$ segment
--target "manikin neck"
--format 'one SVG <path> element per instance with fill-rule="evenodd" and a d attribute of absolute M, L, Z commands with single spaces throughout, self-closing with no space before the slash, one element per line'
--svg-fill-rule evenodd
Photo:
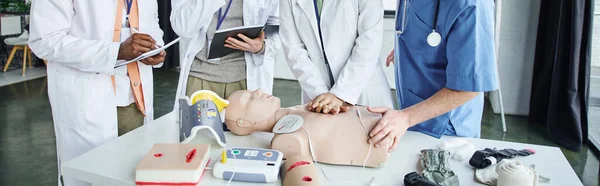
<path fill-rule="evenodd" d="M 275 125 L 282 117 L 291 113 L 292 111 L 292 109 L 288 108 L 280 108 L 270 116 L 264 128 L 260 128 L 259 131 L 266 132 L 272 132 Z"/>

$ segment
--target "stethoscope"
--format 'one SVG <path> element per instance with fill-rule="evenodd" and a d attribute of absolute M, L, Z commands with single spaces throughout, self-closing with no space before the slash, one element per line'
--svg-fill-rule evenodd
<path fill-rule="evenodd" d="M 428 35 L 426 39 L 428 44 L 432 47 L 436 47 L 440 44 L 442 39 L 440 34 L 436 31 L 439 12 L 440 0 L 437 0 L 436 7 L 434 15 L 434 19 L 433 28 L 432 32 Z M 400 6 L 402 6 L 403 14 L 401 22 L 401 25 L 396 24 L 396 32 L 401 35 L 404 33 L 406 25 L 406 14 L 409 3 L 409 0 L 404 0 L 404 3 L 399 3 Z M 399 11 L 402 8 L 398 8 Z"/>

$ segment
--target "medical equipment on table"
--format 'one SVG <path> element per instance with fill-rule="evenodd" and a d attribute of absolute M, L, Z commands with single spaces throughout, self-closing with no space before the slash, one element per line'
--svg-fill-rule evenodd
<path fill-rule="evenodd" d="M 274 127 L 272 132 L 276 134 L 281 134 L 290 133 L 294 132 L 298 130 L 302 127 L 304 123 L 304 119 L 301 116 L 297 115 L 286 115 L 284 116 L 278 120 Z"/>
<path fill-rule="evenodd" d="M 419 174 L 416 172 L 412 172 L 404 176 L 404 185 L 407 186 L 440 186 L 439 184 L 431 182 L 425 178 L 420 174 Z"/>
<path fill-rule="evenodd" d="M 476 151 L 473 155 L 469 161 L 469 164 L 475 168 L 482 169 L 495 164 L 499 162 L 504 159 L 511 159 L 517 156 L 517 155 L 522 156 L 527 156 L 535 154 L 535 150 L 531 149 L 518 150 L 510 149 L 506 149 L 500 150 L 487 148 L 485 149 Z"/>
<path fill-rule="evenodd" d="M 219 145 L 225 148 L 226 141 L 224 133 L 224 129 L 222 113 L 224 109 L 229 103 L 228 101 L 221 98 L 213 92 L 204 90 L 193 93 L 191 99 L 185 96 L 179 98 L 179 119 L 180 141 L 183 143 L 188 143 L 194 138 L 199 130 L 205 129 L 210 131 Z"/>
<path fill-rule="evenodd" d="M 197 185 L 199 182 L 207 164 L 210 160 L 210 145 L 206 144 L 154 144 L 149 151 L 138 164 L 135 170 L 135 179 L 136 185 Z"/>
<path fill-rule="evenodd" d="M 214 164 L 212 171 L 214 176 L 221 179 L 245 182 L 266 183 L 278 181 L 279 172 L 283 159 L 283 155 L 280 151 L 268 149 L 246 148 L 229 148 L 226 152 L 221 158 L 221 159 Z"/>
<path fill-rule="evenodd" d="M 440 0 L 437 0 L 434 16 L 433 28 L 432 33 L 429 34 L 426 39 L 428 44 L 433 47 L 437 47 L 441 43 L 442 39 L 440 34 L 436 31 L 437 27 L 438 18 L 439 12 Z M 399 5 L 396 17 L 398 17 L 399 11 L 402 10 L 402 16 L 401 18 L 402 20 L 400 25 L 396 24 L 396 33 L 400 35 L 402 35 L 404 32 L 406 28 L 407 21 L 406 20 L 406 13 L 407 9 L 410 4 L 410 0 L 401 0 L 400 4 Z"/>
<path fill-rule="evenodd" d="M 444 150 L 450 152 L 451 156 L 454 160 L 461 161 L 467 158 L 472 156 L 476 150 L 475 146 L 471 143 L 465 139 L 461 138 L 457 139 L 449 140 L 443 142 L 443 144 L 439 145 L 438 148 L 440 150 Z"/>

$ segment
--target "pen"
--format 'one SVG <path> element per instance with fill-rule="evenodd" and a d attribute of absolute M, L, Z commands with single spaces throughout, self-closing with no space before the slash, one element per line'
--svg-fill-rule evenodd
<path fill-rule="evenodd" d="M 142 33 L 140 32 L 134 28 L 132 26 L 131 30 L 135 33 Z M 160 48 L 160 46 L 156 44 L 155 45 L 156 48 Z"/>

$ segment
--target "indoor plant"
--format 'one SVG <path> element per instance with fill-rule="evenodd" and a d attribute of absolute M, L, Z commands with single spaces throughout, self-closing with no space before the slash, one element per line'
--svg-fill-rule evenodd
<path fill-rule="evenodd" d="M 28 13 L 30 9 L 31 5 L 31 2 L 27 2 L 27 3 L 23 0 L 3 0 L 1 1 L 0 2 L 0 12 L 5 13 Z"/>

